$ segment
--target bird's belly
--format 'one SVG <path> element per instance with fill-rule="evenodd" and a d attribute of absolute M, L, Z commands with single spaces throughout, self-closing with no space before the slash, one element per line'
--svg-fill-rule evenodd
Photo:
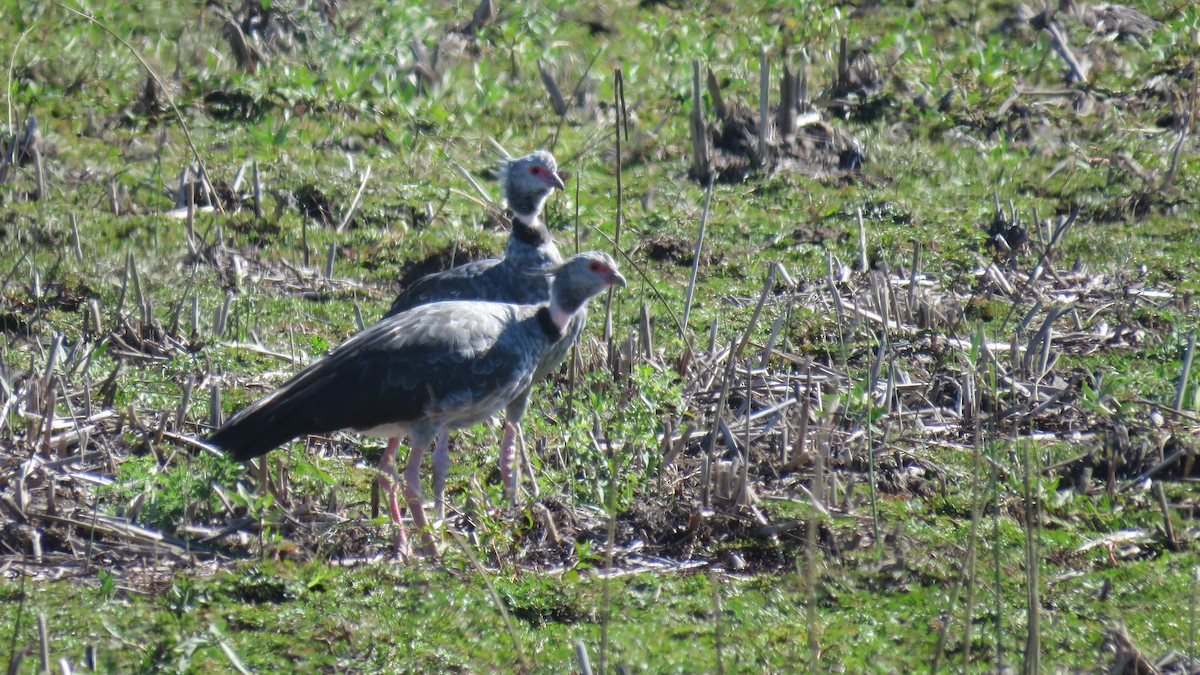
<path fill-rule="evenodd" d="M 398 438 L 406 436 L 408 432 L 408 425 L 403 423 L 386 423 L 367 428 L 354 428 L 350 430 L 361 435 L 384 438 Z"/>
<path fill-rule="evenodd" d="M 509 402 L 529 384 L 529 378 L 525 377 L 509 386 L 488 393 L 477 398 L 477 394 L 467 391 L 454 392 L 445 396 L 440 402 L 432 403 L 421 417 L 422 423 L 448 427 L 452 429 L 470 426 L 488 420 L 506 407 Z M 351 430 L 361 435 L 385 438 L 404 437 L 408 435 L 412 421 L 404 422 L 388 422 L 369 427 L 352 428 Z"/>
<path fill-rule="evenodd" d="M 433 405 L 428 411 L 430 416 L 436 418 L 450 428 L 459 428 L 473 425 L 488 420 L 506 407 L 509 401 L 517 395 L 528 382 L 528 378 L 523 378 L 511 386 L 490 392 L 478 398 L 474 398 L 470 405 L 461 405 L 451 401 L 446 401 L 449 405 Z"/>

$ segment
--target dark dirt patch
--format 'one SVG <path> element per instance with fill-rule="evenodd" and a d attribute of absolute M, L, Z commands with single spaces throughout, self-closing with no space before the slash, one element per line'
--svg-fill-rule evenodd
<path fill-rule="evenodd" d="M 190 178 L 181 185 L 176 195 L 176 208 L 187 208 L 189 191 L 194 204 L 200 207 L 206 206 L 219 207 L 227 213 L 232 213 L 253 208 L 253 199 L 252 195 L 235 191 L 232 184 L 224 180 L 208 181 Z"/>
<path fill-rule="evenodd" d="M 258 119 L 273 106 L 269 102 L 239 90 L 215 90 L 207 93 L 203 99 L 204 110 L 215 120 L 225 122 L 240 121 L 249 121 Z"/>
<path fill-rule="evenodd" d="M 301 590 L 295 582 L 291 582 L 276 576 L 257 570 L 251 570 L 242 575 L 226 589 L 226 594 L 237 600 L 254 604 L 261 604 L 266 603 L 277 604 L 294 600 L 301 595 Z"/>
<path fill-rule="evenodd" d="M 443 271 L 468 262 L 491 257 L 492 253 L 479 246 L 472 244 L 462 245 L 454 244 L 433 252 L 418 260 L 409 263 L 400 268 L 399 283 L 400 288 L 406 288 L 424 276 Z"/>
<path fill-rule="evenodd" d="M 30 326 L 21 315 L 11 312 L 0 313 L 0 331 L 26 337 L 29 333 Z"/>
<path fill-rule="evenodd" d="M 642 242 L 641 247 L 649 258 L 656 262 L 673 264 L 677 266 L 691 267 L 694 256 L 694 242 L 690 242 L 682 238 L 663 234 L 657 234 Z M 706 264 L 712 262 L 712 253 L 701 253 L 701 264 Z"/>
<path fill-rule="evenodd" d="M 364 204 L 356 212 L 353 222 L 356 227 L 373 228 L 395 231 L 402 231 L 406 228 L 410 230 L 419 230 L 425 228 L 429 222 L 429 215 L 425 208 L 405 202 L 377 202 L 370 204 Z"/>
<path fill-rule="evenodd" d="M 1197 452 L 1196 442 L 1189 434 L 1181 435 L 1164 425 L 1165 417 L 1159 411 L 1127 418 L 1115 417 L 1105 421 L 1102 427 L 1102 445 L 1052 468 L 1054 473 L 1064 478 L 1064 487 L 1077 486 L 1084 492 L 1097 488 L 1093 481 L 1106 485 L 1110 491 L 1124 488 L 1124 483 L 1140 478 L 1152 471 L 1158 479 L 1181 480 L 1194 480 L 1200 476 L 1200 464 L 1190 460 Z"/>
<path fill-rule="evenodd" d="M 834 70 L 833 79 L 826 98 L 830 103 L 830 112 L 832 116 L 864 123 L 873 123 L 895 107 L 895 99 L 890 95 L 881 93 L 883 76 L 870 52 L 871 44 L 865 43 L 849 49 L 845 37 L 840 43 L 836 66 Z"/>
<path fill-rule="evenodd" d="M 331 225 L 334 221 L 335 208 L 330 198 L 319 188 L 314 184 L 308 183 L 293 191 L 292 196 L 296 207 L 305 217 L 314 219 L 324 225 Z"/>
<path fill-rule="evenodd" d="M 806 223 L 796 227 L 791 236 L 796 243 L 804 244 L 823 245 L 827 243 L 838 243 L 846 241 L 850 236 L 849 232 L 842 228 L 829 226 L 821 223 Z"/>
<path fill-rule="evenodd" d="M 90 297 L 95 297 L 96 291 L 86 284 L 75 284 L 60 282 L 51 282 L 41 288 L 42 294 L 37 298 L 26 298 L 8 297 L 4 298 L 4 305 L 11 310 L 18 312 L 30 313 L 46 309 L 57 309 L 68 312 L 75 312 Z"/>
<path fill-rule="evenodd" d="M 962 110 L 955 118 L 960 131 L 964 129 L 987 140 L 1001 140 L 1022 147 L 1036 148 L 1041 151 L 1048 151 L 1057 147 L 1062 141 L 1063 132 L 1043 109 L 1018 99 L 1013 98 L 1004 102 L 995 110 L 978 108 Z"/>
<path fill-rule="evenodd" d="M 889 201 L 868 201 L 862 204 L 862 211 L 864 219 L 878 220 L 895 225 L 911 225 L 915 222 L 913 214 L 897 202 Z"/>
<path fill-rule="evenodd" d="M 320 150 L 335 149 L 352 153 L 358 153 L 363 152 L 370 148 L 392 148 L 393 144 L 385 129 L 378 126 L 373 132 L 364 135 L 356 133 L 333 135 L 317 141 L 313 145 L 314 149 Z"/>
<path fill-rule="evenodd" d="M 1117 223 L 1140 219 L 1153 214 L 1170 214 L 1178 207 L 1192 203 L 1181 196 L 1173 196 L 1155 189 L 1139 189 L 1112 201 L 1093 208 L 1089 214 L 1089 219 L 1098 223 Z"/>
<path fill-rule="evenodd" d="M 278 222 L 262 218 L 246 217 L 231 217 L 227 222 L 227 226 L 233 231 L 247 237 L 248 244 L 256 248 L 265 248 L 272 244 L 281 232 L 281 228 Z"/>
<path fill-rule="evenodd" d="M 757 147 L 758 125 L 756 114 L 740 106 L 713 127 L 713 148 L 722 152 L 717 154 L 717 180 L 726 183 L 739 183 L 756 174 L 764 172 L 788 171 L 816 177 L 834 175 L 843 172 L 855 172 L 861 169 L 866 160 L 864 149 L 853 137 L 823 121 L 808 122 L 782 138 L 771 137 L 766 157 L 760 157 Z"/>
<path fill-rule="evenodd" d="M 559 586 L 521 586 L 505 583 L 499 585 L 498 590 L 504 603 L 513 616 L 531 625 L 540 627 L 549 623 L 572 624 L 584 618 L 586 614 L 582 608 L 576 605 L 576 599 L 568 596 Z"/>
<path fill-rule="evenodd" d="M 986 228 L 986 245 L 998 258 L 1010 260 L 1026 248 L 1029 238 L 1028 225 L 1013 211 L 1006 215 L 1003 210 L 998 208 L 994 213 L 993 219 Z"/>
<path fill-rule="evenodd" d="M 186 338 L 173 334 L 156 321 L 144 322 L 136 318 L 126 317 L 122 319 L 120 328 L 111 332 L 108 337 L 112 345 L 110 352 L 118 359 L 140 362 L 169 358 L 177 355 L 197 353 L 202 350 L 206 343 L 194 337 Z"/>
<path fill-rule="evenodd" d="M 152 121 L 156 121 L 170 112 L 162 88 L 153 76 L 148 75 L 130 107 L 133 115 Z"/>
<path fill-rule="evenodd" d="M 768 104 L 766 112 L 769 119 L 762 119 L 762 111 L 737 101 L 725 101 L 721 86 L 712 72 L 708 73 L 707 86 L 718 120 L 713 124 L 692 122 L 693 164 L 690 171 L 692 178 L 704 183 L 709 175 L 698 175 L 711 171 L 719 182 L 741 182 L 754 175 L 767 175 L 780 171 L 796 172 L 815 177 L 859 172 L 866 161 L 865 148 L 856 138 L 832 125 L 822 117 L 824 108 L 819 109 L 811 102 L 806 76 L 787 68 L 778 82 L 778 104 Z M 848 70 L 843 75 L 851 80 L 844 85 L 857 90 L 866 85 L 856 79 L 864 73 L 852 76 Z M 760 138 L 761 126 L 768 125 L 767 134 Z M 697 159 L 707 152 L 707 160 Z M 858 104 L 845 99 L 846 105 Z M 786 52 L 781 59 L 788 63 Z"/>

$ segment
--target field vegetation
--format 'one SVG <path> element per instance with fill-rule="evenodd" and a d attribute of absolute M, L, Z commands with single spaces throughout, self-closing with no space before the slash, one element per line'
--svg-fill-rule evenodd
<path fill-rule="evenodd" d="M 864 672 L 963 671 L 1198 673 L 1200 369 L 1193 367 L 1198 320 L 1200 155 L 1196 138 L 1200 9 L 1192 2 L 849 1 L 394 2 L 347 0 L 5 2 L 0 9 L 0 571 L 0 660 L 13 672 Z M 299 439 L 246 467 L 199 443 L 215 426 L 381 315 L 401 288 L 426 273 L 501 252 L 506 234 L 495 169 L 499 157 L 548 148 L 570 178 L 545 214 L 561 250 L 615 251 L 630 287 L 593 302 L 587 329 L 567 365 L 536 390 L 525 424 L 526 491 L 515 506 L 504 502 L 496 460 L 498 422 L 454 433 L 448 509 L 437 559 L 396 560 L 374 483 L 383 441 L 346 434 Z"/>

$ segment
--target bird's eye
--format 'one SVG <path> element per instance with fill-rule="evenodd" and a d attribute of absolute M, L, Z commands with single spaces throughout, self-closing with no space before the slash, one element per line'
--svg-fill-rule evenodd
<path fill-rule="evenodd" d="M 597 262 L 592 262 L 589 266 L 590 270 L 598 273 L 603 271 L 603 265 Z"/>
<path fill-rule="evenodd" d="M 538 177 L 541 173 L 541 167 L 536 166 L 532 166 L 529 170 L 530 174 Z"/>

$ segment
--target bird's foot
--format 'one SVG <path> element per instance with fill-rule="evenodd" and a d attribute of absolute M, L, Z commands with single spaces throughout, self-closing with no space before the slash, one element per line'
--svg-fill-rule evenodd
<path fill-rule="evenodd" d="M 396 524 L 393 540 L 393 554 L 395 558 L 403 562 L 409 560 L 412 552 L 410 548 L 405 530 L 402 524 Z"/>
<path fill-rule="evenodd" d="M 412 516 L 414 527 L 421 537 L 422 545 L 420 550 L 422 554 L 427 557 L 435 558 L 437 554 L 437 546 L 433 528 L 426 516 L 419 493 L 413 491 L 406 495 L 408 508 Z"/>
<path fill-rule="evenodd" d="M 419 549 L 421 556 L 433 561 L 437 560 L 439 556 L 438 550 L 436 544 L 431 540 L 427 542 Z"/>

